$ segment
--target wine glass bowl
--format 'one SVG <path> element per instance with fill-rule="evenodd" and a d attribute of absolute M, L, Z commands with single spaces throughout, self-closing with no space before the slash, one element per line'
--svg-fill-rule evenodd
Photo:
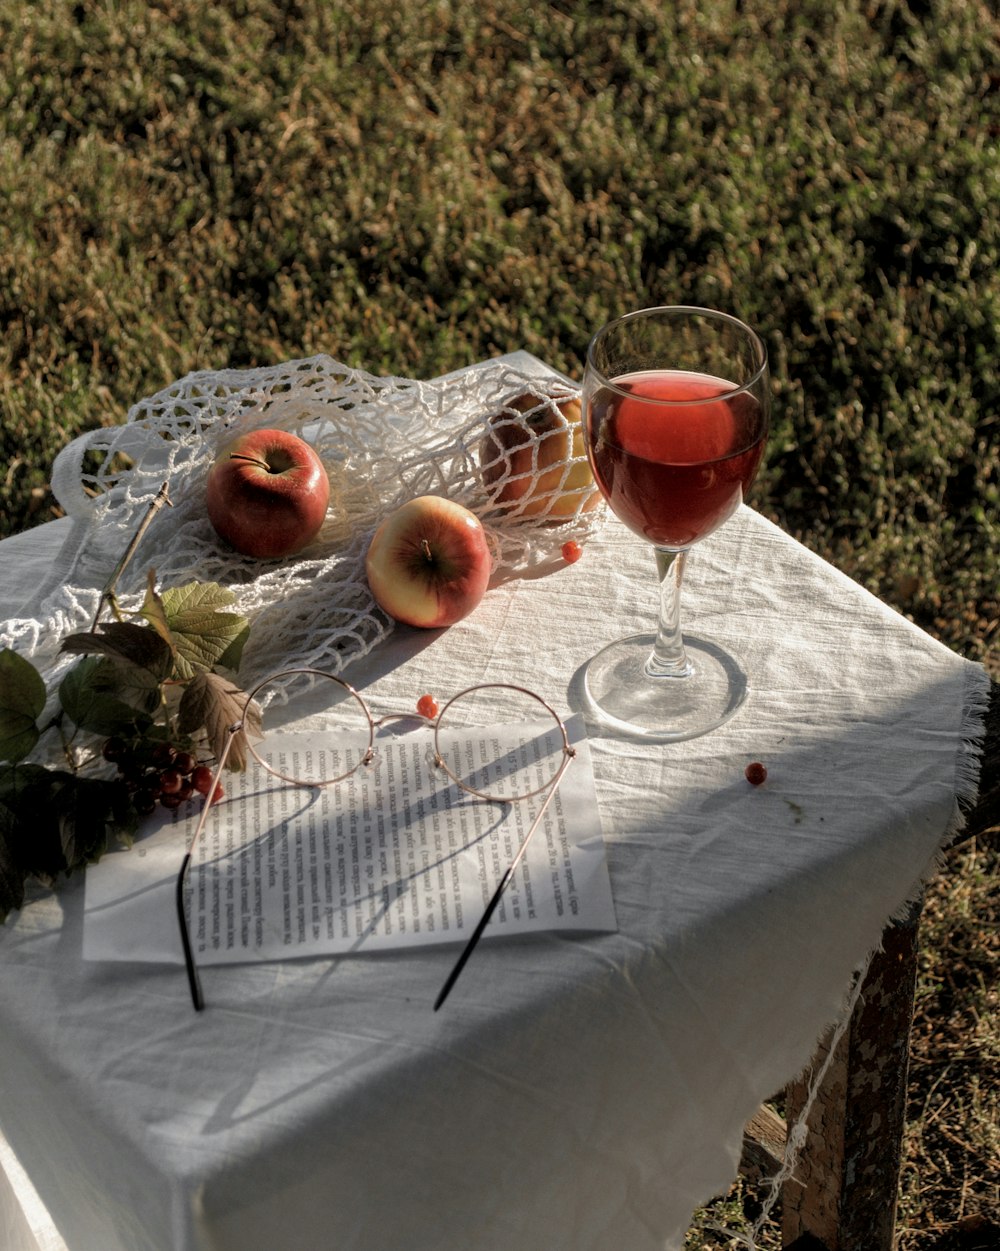
<path fill-rule="evenodd" d="M 766 348 L 756 333 L 733 316 L 713 310 L 679 306 L 640 310 L 611 322 L 595 335 L 588 348 L 582 399 L 584 439 L 596 483 L 617 518 L 654 547 L 662 592 L 657 633 L 619 640 L 594 657 L 585 669 L 584 686 L 593 711 L 602 719 L 649 740 L 668 741 L 693 737 L 718 726 L 744 701 L 749 684 L 740 663 L 713 644 L 681 635 L 679 613 L 680 586 L 686 551 L 724 524 L 740 506 L 761 464 L 769 426 L 769 382 Z"/>

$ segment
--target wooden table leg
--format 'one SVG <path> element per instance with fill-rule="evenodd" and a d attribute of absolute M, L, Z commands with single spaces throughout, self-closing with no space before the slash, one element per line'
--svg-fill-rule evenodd
<path fill-rule="evenodd" d="M 840 1251 L 891 1251 L 905 1110 L 909 1036 L 913 1012 L 920 906 L 915 904 L 903 922 L 888 926 L 883 936 L 883 949 L 874 956 L 850 1024 L 842 1035 L 807 1122 L 807 1136 L 794 1173 L 798 1183 L 786 1184 L 782 1192 L 782 1239 L 786 1249 Z M 808 1074 L 788 1088 L 786 1115 L 789 1125 L 798 1119 L 806 1099 Z M 814 1064 L 819 1065 L 827 1053 L 828 1041 L 820 1046 Z"/>

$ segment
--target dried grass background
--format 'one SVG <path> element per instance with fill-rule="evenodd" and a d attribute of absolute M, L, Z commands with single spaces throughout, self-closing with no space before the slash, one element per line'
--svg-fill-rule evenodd
<path fill-rule="evenodd" d="M 578 377 L 588 336 L 609 317 L 638 305 L 685 302 L 718 305 L 753 322 L 769 341 L 774 371 L 775 431 L 754 501 L 763 512 L 954 648 L 1000 672 L 998 653 L 1000 517 L 1000 64 L 997 11 L 987 0 L 620 0 L 608 3 L 399 0 L 151 0 L 0 0 L 0 535 L 54 516 L 47 475 L 56 451 L 79 431 L 121 420 L 130 404 L 194 369 L 262 365 L 321 352 L 373 372 L 425 377 L 519 347 Z M 997 837 L 958 853 L 930 894 L 913 1050 L 913 1096 L 900 1210 L 900 1251 L 972 1247 L 998 1213 Z"/>

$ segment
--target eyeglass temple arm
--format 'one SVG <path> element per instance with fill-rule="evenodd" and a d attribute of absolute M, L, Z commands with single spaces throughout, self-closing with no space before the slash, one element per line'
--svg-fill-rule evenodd
<path fill-rule="evenodd" d="M 199 976 L 192 949 L 185 912 L 185 881 L 191 858 L 191 852 L 187 851 L 184 856 L 176 884 L 176 904 L 185 965 L 193 1005 L 196 1011 L 202 1011 L 204 1007 L 204 999 Z"/>
<path fill-rule="evenodd" d="M 469 938 L 434 1002 L 433 1010 L 437 1011 L 446 1000 L 478 943 L 526 851 L 530 841 L 557 790 L 563 774 L 576 753 L 571 747 L 564 750 L 564 757 L 544 801 L 528 831 L 488 903 L 483 914 Z"/>
<path fill-rule="evenodd" d="M 226 740 L 201 810 L 197 824 L 182 862 L 176 882 L 176 906 L 186 971 L 194 1008 L 197 1012 L 204 1009 L 204 999 L 189 933 L 185 905 L 185 888 L 187 876 L 194 849 L 203 831 L 214 796 L 232 744 L 236 735 L 243 727 L 242 721 L 228 727 Z"/>

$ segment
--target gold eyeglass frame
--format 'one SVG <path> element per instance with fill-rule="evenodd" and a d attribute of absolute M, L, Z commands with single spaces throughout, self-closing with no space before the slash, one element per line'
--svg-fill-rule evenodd
<path fill-rule="evenodd" d="M 245 729 L 247 717 L 258 693 L 277 680 L 299 676 L 328 679 L 336 684 L 361 707 L 367 722 L 369 743 L 357 763 L 341 774 L 318 780 L 306 780 L 278 771 L 261 756 L 248 736 L 245 743 L 251 756 L 267 773 L 293 786 L 323 789 L 341 783 L 374 761 L 376 731 L 393 720 L 415 720 L 433 728 L 433 764 L 463 791 L 487 802 L 518 803 L 544 793 L 546 797 L 434 1002 L 435 1012 L 443 1004 L 482 935 L 548 807 L 576 750 L 570 743 L 565 724 L 553 707 L 537 693 L 518 684 L 494 682 L 475 684 L 451 696 L 432 719 L 418 712 L 389 712 L 376 719 L 358 690 L 340 676 L 312 667 L 294 667 L 275 672 L 258 682 L 245 697 L 242 716 L 226 728 L 226 739 L 176 879 L 176 906 L 187 977 L 195 1011 L 203 1011 L 205 1002 L 189 932 L 185 902 L 185 886 L 193 854 L 202 833 L 234 740 Z M 439 743 L 441 724 L 448 710 L 458 701 L 478 690 L 507 690 L 531 698 L 552 717 L 562 737 L 562 757 L 551 780 L 524 793 L 505 795 L 483 791 L 465 782 L 449 768 Z"/>

